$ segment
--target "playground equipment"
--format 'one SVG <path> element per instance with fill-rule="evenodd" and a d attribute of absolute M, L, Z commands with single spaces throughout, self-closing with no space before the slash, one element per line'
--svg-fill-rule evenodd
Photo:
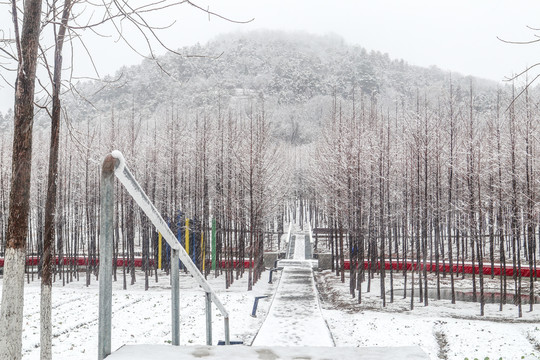
<path fill-rule="evenodd" d="M 100 276 L 99 291 L 98 360 L 101 360 L 111 354 L 112 284 L 113 225 L 114 209 L 114 175 L 119 180 L 170 246 L 172 251 L 171 262 L 171 288 L 172 294 L 171 298 L 172 318 L 172 345 L 179 345 L 179 263 L 180 259 L 186 268 L 205 292 L 206 310 L 206 335 L 207 345 L 212 345 L 211 302 L 215 304 L 220 311 L 224 318 L 225 336 L 225 344 L 230 344 L 229 315 L 214 291 L 206 281 L 203 274 L 199 271 L 157 210 L 151 202 L 131 173 L 126 164 L 122 152 L 114 151 L 105 157 L 102 167 L 101 180 L 100 256 L 99 269 Z"/>

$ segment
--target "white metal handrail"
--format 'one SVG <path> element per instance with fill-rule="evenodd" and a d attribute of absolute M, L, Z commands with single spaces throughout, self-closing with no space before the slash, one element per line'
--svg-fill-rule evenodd
<path fill-rule="evenodd" d="M 212 345 L 211 314 L 211 302 L 215 304 L 220 311 L 224 318 L 225 334 L 225 344 L 230 345 L 229 314 L 213 290 L 174 235 L 166 223 L 133 176 L 126 164 L 124 157 L 120 151 L 114 151 L 103 160 L 101 187 L 101 220 L 100 225 L 101 229 L 100 248 L 100 287 L 99 314 L 98 359 L 103 359 L 111 353 L 112 278 L 112 244 L 114 205 L 114 194 L 113 173 L 124 186 L 128 192 L 162 235 L 170 246 L 172 250 L 171 264 L 172 294 L 171 298 L 172 314 L 172 345 L 179 345 L 179 259 L 205 292 L 206 306 L 206 325 L 207 345 Z"/>

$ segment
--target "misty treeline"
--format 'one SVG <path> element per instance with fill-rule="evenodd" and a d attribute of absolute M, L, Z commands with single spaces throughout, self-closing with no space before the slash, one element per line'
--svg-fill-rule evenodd
<path fill-rule="evenodd" d="M 540 133 L 538 124 L 539 98 L 523 88 L 508 87 L 491 92 L 476 93 L 473 81 L 466 87 L 458 86 L 450 79 L 446 86 L 439 89 L 418 90 L 414 96 L 383 104 L 376 95 L 359 94 L 346 102 L 335 98 L 331 114 L 322 128 L 321 138 L 314 147 L 311 183 L 304 196 L 316 210 L 310 212 L 314 227 L 330 227 L 331 247 L 336 272 L 344 282 L 344 259 L 351 258 L 350 291 L 361 302 L 361 283 L 367 281 L 368 290 L 375 273 L 379 275 L 383 305 L 394 300 L 393 283 L 394 267 L 385 270 L 384 261 L 414 262 L 414 272 L 403 271 L 405 294 L 411 297 L 411 309 L 415 298 L 428 305 L 428 277 L 426 264 L 435 264 L 437 294 L 439 299 L 441 277 L 450 277 L 452 300 L 455 304 L 455 279 L 466 275 L 456 274 L 457 266 L 479 266 L 479 274 L 472 273 L 473 296 L 480 302 L 482 316 L 484 312 L 484 278 L 494 276 L 493 266 L 500 265 L 504 274 L 500 277 L 501 311 L 508 292 L 514 291 L 514 300 L 522 316 L 522 294 L 529 294 L 534 299 L 537 263 L 539 210 L 537 204 L 539 192 L 538 142 Z M 528 266 L 532 270 L 528 279 L 522 279 L 521 268 Z M 513 277 L 506 277 L 506 269 L 514 268 Z M 529 302 L 532 311 L 534 301 Z"/>
<path fill-rule="evenodd" d="M 272 141 L 263 100 L 253 99 L 234 108 L 216 106 L 211 111 L 185 112 L 174 104 L 151 119 L 141 117 L 134 107 L 130 111 L 119 114 L 113 110 L 98 122 L 85 121 L 72 124 L 67 116 L 66 125 L 62 127 L 59 166 L 57 222 L 57 234 L 53 253 L 60 259 L 54 270 L 55 281 L 70 282 L 83 277 L 87 284 L 98 277 L 100 189 L 99 183 L 101 163 L 105 155 L 116 148 L 123 152 L 129 168 L 183 245 L 189 225 L 190 254 L 196 265 L 208 275 L 211 271 L 211 237 L 212 221 L 216 222 L 217 264 L 215 275 L 224 274 L 227 287 L 237 278 L 247 272 L 249 290 L 263 271 L 263 241 L 271 241 L 283 227 L 280 212 L 289 179 L 283 169 L 285 148 Z M 158 273 L 159 237 L 154 227 L 117 181 L 115 202 L 114 279 L 121 277 L 125 287 L 135 281 L 135 260 L 141 258 L 146 283 Z M 43 226 L 47 162 L 48 134 L 48 130 L 35 132 L 34 143 L 30 228 L 27 250 L 27 257 L 38 257 L 37 265 L 27 270 L 28 281 L 40 275 L 43 240 Z M 12 135 L 8 127 L 2 134 L 0 141 L 0 183 L 0 257 L 4 253 L 6 234 L 10 168 L 10 142 Z M 163 239 L 161 265 L 165 272 L 169 270 L 170 250 Z M 253 263 L 253 267 L 245 268 L 243 258 Z"/>

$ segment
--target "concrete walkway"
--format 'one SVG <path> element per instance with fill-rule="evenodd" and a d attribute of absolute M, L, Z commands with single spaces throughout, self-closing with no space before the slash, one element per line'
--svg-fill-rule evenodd
<path fill-rule="evenodd" d="M 318 293 L 315 285 L 312 267 L 314 262 L 306 259 L 306 248 L 309 244 L 305 243 L 305 232 L 295 232 L 294 253 L 291 260 L 281 260 L 277 266 L 283 266 L 283 272 L 269 312 L 252 345 L 259 346 L 335 346 L 334 342 L 320 309 Z"/>
<path fill-rule="evenodd" d="M 106 360 L 135 360 L 158 359 L 162 360 L 177 359 L 202 359 L 208 360 L 223 359 L 245 359 L 282 360 L 305 359 L 315 360 L 340 359 L 374 360 L 391 359 L 429 360 L 429 357 L 418 347 L 364 347 L 360 348 L 346 347 L 335 347 L 332 336 L 322 315 L 312 269 L 317 266 L 317 261 L 306 259 L 306 252 L 311 258 L 311 245 L 305 241 L 307 233 L 296 231 L 291 246 L 294 250 L 287 260 L 282 260 L 277 264 L 284 269 L 268 314 L 251 346 L 192 346 L 144 345 L 124 346 L 109 356 Z"/>

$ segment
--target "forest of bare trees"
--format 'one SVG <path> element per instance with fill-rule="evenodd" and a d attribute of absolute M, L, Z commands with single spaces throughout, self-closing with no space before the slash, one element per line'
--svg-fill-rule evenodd
<path fill-rule="evenodd" d="M 62 225 L 56 216 L 59 211 L 58 205 L 59 161 L 59 148 L 62 106 L 61 93 L 66 89 L 76 92 L 74 82 L 74 66 L 78 45 L 83 49 L 92 65 L 96 77 L 100 78 L 91 52 L 81 34 L 90 31 L 102 38 L 109 36 L 104 33 L 106 26 L 136 53 L 157 62 L 154 52 L 155 45 L 177 55 L 181 55 L 169 48 L 156 33 L 170 26 L 156 26 L 149 23 L 144 15 L 161 12 L 186 4 L 208 14 L 230 22 L 234 21 L 195 4 L 188 0 L 133 4 L 111 1 L 98 4 L 68 0 L 62 2 L 33 0 L 21 4 L 13 1 L 0 4 L 11 16 L 11 25 L 2 24 L 0 42 L 1 69 L 15 74 L 14 79 L 2 73 L 0 77 L 6 84 L 14 89 L 13 125 L 12 132 L 13 144 L 11 150 L 11 176 L 5 181 L 10 181 L 8 213 L 6 231 L 2 230 L 2 249 L 5 260 L 5 275 L 0 316 L 0 357 L 20 359 L 24 290 L 23 276 L 27 263 L 26 254 L 35 231 L 41 286 L 41 359 L 51 359 L 51 336 L 52 272 L 56 273 L 54 253 L 59 250 L 59 266 L 63 267 L 64 243 L 60 234 Z M 33 132 L 36 114 L 40 109 L 50 117 L 50 134 L 47 184 L 42 184 L 46 197 L 44 206 L 39 209 L 38 229 L 32 230 L 31 181 L 34 149 Z M 88 251 L 91 256 L 82 262 L 88 263 L 87 282 L 91 271 L 95 269 L 98 246 L 95 237 L 89 241 Z M 130 37 L 134 32 L 144 40 L 143 49 L 150 54 L 145 56 L 134 46 Z M 63 66 L 65 42 L 68 49 L 69 65 Z M 127 219 L 131 225 L 134 221 L 134 209 L 127 210 Z M 126 230 L 132 240 L 134 226 L 130 225 Z M 130 251 L 134 254 L 134 247 L 131 243 Z M 63 75 L 67 75 L 68 79 L 63 81 Z"/>
<path fill-rule="evenodd" d="M 540 234 L 537 201 L 538 96 L 532 88 L 513 101 L 523 88 L 503 87 L 497 90 L 464 78 L 440 80 L 435 85 L 411 87 L 400 96 L 379 93 L 374 85 L 338 89 L 333 96 L 319 94 L 304 102 L 287 101 L 255 91 L 219 88 L 192 95 L 199 107 L 185 108 L 182 101 L 166 98 L 150 112 L 142 97 L 155 101 L 160 97 L 133 86 L 134 93 L 122 93 L 120 84 L 109 85 L 107 97 L 120 93 L 118 103 L 90 102 L 82 96 L 64 110 L 59 140 L 56 217 L 52 249 L 52 281 L 64 283 L 81 280 L 88 284 L 98 278 L 99 240 L 99 171 L 104 155 L 115 149 L 122 151 L 132 172 L 204 274 L 223 277 L 227 287 L 241 276 L 248 276 L 248 290 L 261 278 L 264 251 L 277 251 L 285 225 L 298 210 L 297 222 L 310 221 L 313 228 L 327 229 L 331 239 L 316 250 L 332 254 L 332 267 L 345 282 L 345 263 L 350 261 L 350 292 L 361 303 L 361 284 L 379 276 L 383 305 L 394 300 L 393 276 L 402 276 L 405 284 L 404 296 L 428 306 L 429 267 L 434 268 L 437 293 L 443 278 L 450 278 L 452 299 L 455 303 L 455 280 L 469 276 L 483 314 L 485 277 L 500 280 L 501 310 L 508 294 L 513 293 L 520 317 L 522 313 L 522 295 L 535 296 L 537 238 Z M 159 271 L 169 270 L 169 251 L 150 223 L 123 189 L 118 192 L 115 214 L 114 277 L 126 287 L 136 281 L 136 260 L 141 262 L 146 288 Z M 27 263 L 26 280 L 31 281 L 42 277 L 45 252 L 47 177 L 50 129 L 40 124 L 34 132 L 30 217 L 26 249 Z M 0 257 L 5 257 L 9 201 L 13 128 L 6 114 L 0 126 Z M 213 228 L 216 235 L 217 258 L 213 267 L 210 248 Z M 458 268 L 469 264 L 481 270 L 467 276 Z M 110 109 L 97 113 L 84 110 L 94 106 Z M 503 268 L 504 276 L 494 277 L 495 266 Z M 397 262 L 398 268 L 379 266 L 388 261 Z M 399 264 L 415 263 L 408 270 L 399 268 Z M 531 269 L 527 279 L 522 276 L 521 268 Z M 391 61 L 372 55 L 388 65 Z M 515 269 L 509 277 L 506 269 Z"/>
<path fill-rule="evenodd" d="M 472 79 L 468 88 L 459 87 L 450 79 L 446 87 L 429 91 L 418 89 L 416 96 L 400 99 L 391 106 L 380 105 L 377 96 L 361 95 L 348 101 L 334 100 L 331 113 L 323 127 L 323 137 L 315 146 L 311 171 L 312 187 L 308 202 L 317 209 L 312 221 L 315 226 L 330 228 L 333 259 L 336 272 L 344 279 L 344 259 L 351 257 L 350 284 L 351 293 L 361 302 L 360 284 L 365 281 L 370 282 L 376 272 L 381 279 L 382 303 L 386 302 L 385 284 L 392 284 L 393 269 L 378 265 L 390 261 L 404 264 L 413 261 L 415 271 L 402 273 L 414 308 L 414 296 L 428 305 L 428 286 L 427 265 L 435 264 L 436 286 L 439 299 L 441 277 L 450 277 L 453 304 L 455 301 L 455 279 L 466 275 L 457 268 L 470 264 L 480 270 L 472 273 L 473 297 L 478 293 L 482 316 L 484 309 L 484 278 L 494 278 L 494 266 L 501 266 L 504 276 L 500 276 L 501 310 L 508 293 L 513 292 L 520 318 L 522 314 L 522 295 L 527 294 L 534 300 L 538 247 L 537 243 L 539 214 L 537 205 L 538 193 L 538 99 L 526 91 L 514 101 L 517 91 L 509 87 L 490 94 L 477 94 Z M 522 266 L 530 269 L 528 278 L 522 278 Z M 506 269 L 514 269 L 511 278 L 506 276 Z M 529 311 L 533 309 L 534 301 L 529 301 Z"/>
<path fill-rule="evenodd" d="M 134 173 L 184 245 L 188 226 L 190 251 L 197 265 L 208 275 L 212 270 L 210 255 L 210 235 L 215 221 L 218 257 L 214 275 L 223 275 L 227 286 L 246 272 L 250 289 L 263 272 L 262 252 L 276 250 L 275 243 L 297 205 L 314 227 L 331 229 L 331 241 L 317 250 L 332 253 L 334 269 L 345 280 L 344 261 L 351 259 L 350 290 L 361 302 L 360 284 L 378 275 L 381 279 L 382 303 L 386 304 L 388 288 L 393 302 L 393 276 L 400 272 L 406 281 L 405 294 L 428 305 L 428 265 L 433 264 L 438 292 L 442 278 L 450 278 L 454 303 L 454 280 L 465 276 L 457 267 L 476 266 L 481 270 L 471 275 L 473 289 L 483 310 L 484 277 L 494 278 L 494 266 L 502 267 L 504 276 L 500 276 L 501 309 L 508 294 L 513 293 L 521 316 L 523 295 L 535 296 L 538 217 L 536 202 L 538 168 L 536 164 L 538 131 L 534 120 L 537 113 L 537 99 L 527 91 L 512 103 L 516 90 L 509 87 L 491 93 L 476 94 L 474 82 L 463 88 L 449 79 L 447 86 L 430 92 L 419 89 L 413 97 L 400 99 L 391 105 L 377 96 L 358 92 L 350 99 L 334 98 L 325 108 L 325 121 L 319 127 L 320 137 L 308 145 L 295 145 L 273 136 L 267 113 L 277 110 L 260 98 L 251 98 L 235 106 L 212 106 L 197 112 L 183 112 L 174 104 L 154 120 L 141 117 L 134 103 L 130 112 L 115 113 L 114 109 L 98 125 L 90 122 L 68 123 L 61 136 L 57 237 L 54 252 L 60 260 L 54 271 L 55 281 L 70 282 L 83 276 L 87 283 L 98 277 L 98 171 L 102 155 L 114 149 L 121 149 Z M 125 284 L 135 282 L 135 258 L 142 258 L 146 284 L 158 270 L 158 235 L 127 194 L 120 190 L 116 208 L 115 259 L 120 259 L 114 274 Z M 27 253 L 30 258 L 42 254 L 46 157 L 37 149 L 34 158 L 35 178 Z M 2 179 L 9 179 L 9 142 L 1 141 Z M 414 272 L 379 266 L 386 261 L 414 262 Z M 48 145 L 46 136 L 39 131 L 34 140 L 40 150 Z M 0 206 L 6 210 L 8 189 L 1 188 Z M 28 280 L 41 274 L 40 261 L 27 275 Z M 6 213 L 2 211 L 0 227 L 3 240 L 6 229 Z M 161 267 L 167 271 L 168 262 L 166 246 Z M 521 268 L 531 268 L 528 278 L 523 278 Z M 254 263 L 254 267 L 243 267 L 243 260 Z M 86 260 L 81 263 L 74 260 L 78 255 Z M 506 269 L 516 269 L 507 277 Z"/>
<path fill-rule="evenodd" d="M 262 265 L 263 242 L 276 236 L 278 216 L 285 197 L 287 174 L 283 172 L 284 150 L 271 140 L 269 124 L 265 118 L 264 101 L 255 101 L 238 110 L 220 110 L 216 113 L 181 114 L 177 107 L 172 106 L 159 123 L 142 119 L 135 111 L 126 119 L 118 119 L 113 110 L 109 118 L 96 126 L 90 123 L 70 124 L 62 130 L 59 163 L 57 233 L 54 254 L 60 258 L 53 275 L 56 281 L 68 282 L 78 280 L 83 269 L 86 273 L 83 279 L 88 283 L 98 276 L 98 252 L 99 170 L 103 154 L 119 148 L 124 153 L 132 171 L 180 239 L 185 244 L 186 227 L 189 227 L 190 252 L 196 264 L 209 275 L 211 271 L 210 246 L 212 219 L 216 224 L 218 267 L 220 273 L 225 271 L 228 286 L 245 271 L 249 273 L 249 286 L 256 282 L 264 269 Z M 134 259 L 142 257 L 147 282 L 158 266 L 158 235 L 151 224 L 122 189 L 117 198 L 116 216 L 115 259 L 124 259 L 114 276 L 121 276 L 125 286 L 135 281 Z M 46 154 L 40 150 L 48 146 L 46 135 L 41 133 L 34 138 L 37 150 L 34 157 L 35 172 L 29 238 L 27 250 L 28 257 L 40 257 L 43 252 L 43 219 L 44 215 Z M 2 179 L 9 179 L 10 162 L 8 156 L 10 149 L 7 142 L 2 142 Z M 41 274 L 41 261 L 37 261 L 36 269 L 27 272 L 28 281 Z M 169 267 L 165 242 L 163 246 L 162 269 Z M 2 187 L 2 206 L 6 207 L 9 188 Z M 2 212 L 0 222 L 3 241 L 5 232 L 6 214 Z M 252 268 L 246 269 L 237 259 L 245 259 L 255 264 Z M 74 261 L 77 256 L 86 258 L 84 264 Z M 4 240 L 0 252 L 4 252 Z"/>

